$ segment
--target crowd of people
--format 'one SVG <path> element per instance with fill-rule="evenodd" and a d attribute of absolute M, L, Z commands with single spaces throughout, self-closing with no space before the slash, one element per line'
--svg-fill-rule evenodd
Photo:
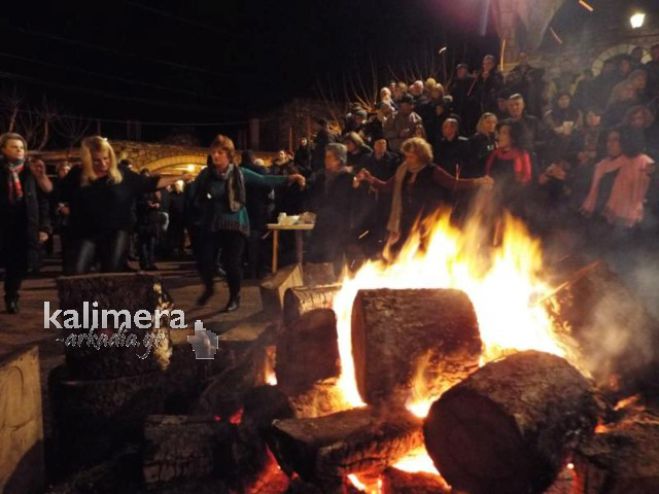
<path fill-rule="evenodd" d="M 11 133 L 0 136 L 0 259 L 5 269 L 5 301 L 8 312 L 18 313 L 20 284 L 54 234 L 60 235 L 64 275 L 128 270 L 127 257 L 138 256 L 141 270 L 156 270 L 156 254 L 184 256 L 189 243 L 204 288 L 197 303 L 206 304 L 213 294 L 216 275 L 226 277 L 230 295 L 224 311 L 237 310 L 244 267 L 252 278 L 264 274 L 267 225 L 280 213 L 315 212 L 315 225 L 307 244 L 306 260 L 333 263 L 339 268 L 346 260 L 379 256 L 385 247 L 394 254 L 409 237 L 417 222 L 443 206 L 451 206 L 454 221 L 458 227 L 473 210 L 476 196 L 486 197 L 484 216 L 496 217 L 504 208 L 524 220 L 540 235 L 556 228 L 571 228 L 598 242 L 607 237 L 656 236 L 659 200 L 654 163 L 659 154 L 659 125 L 655 118 L 659 104 L 659 44 L 650 48 L 652 60 L 642 64 L 643 49 L 605 61 L 601 73 L 561 74 L 549 79 L 522 54 L 519 63 L 504 78 L 493 55 L 484 56 L 481 67 L 472 73 L 467 65 L 459 64 L 446 86 L 431 78 L 410 83 L 394 82 L 383 88 L 374 107 L 351 106 L 339 133 L 331 132 L 328 120 L 316 117 L 314 135 L 302 138 L 295 153 L 281 150 L 268 166 L 247 149 L 239 156 L 230 138 L 219 134 L 210 145 L 207 165 L 198 176 L 151 176 L 147 170 L 133 171 L 130 161 L 118 159 L 109 140 L 95 135 L 82 140 L 79 166 L 61 163 L 53 180 L 46 175 L 43 161 L 28 158 L 25 138 Z"/>

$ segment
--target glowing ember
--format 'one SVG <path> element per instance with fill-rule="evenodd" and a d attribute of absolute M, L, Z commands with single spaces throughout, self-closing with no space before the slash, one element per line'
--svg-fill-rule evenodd
<path fill-rule="evenodd" d="M 265 352 L 266 350 L 264 369 L 264 379 L 265 383 L 272 386 L 277 385 L 277 379 L 275 371 L 276 350 L 276 346 L 274 345 L 266 347 Z"/>
<path fill-rule="evenodd" d="M 472 222 L 462 232 L 451 226 L 448 213 L 438 215 L 432 224 L 424 225 L 429 232 L 425 251 L 419 248 L 420 234 L 412 235 L 394 262 L 388 263 L 381 261 L 365 263 L 353 277 L 344 279 L 341 290 L 334 299 L 334 309 L 337 315 L 339 348 L 342 366 L 342 372 L 339 384 L 346 399 L 353 406 L 364 405 L 355 381 L 351 337 L 351 312 L 354 299 L 359 289 L 394 288 L 454 288 L 466 292 L 473 304 L 478 318 L 481 337 L 485 347 L 482 364 L 513 352 L 533 349 L 566 357 L 566 353 L 555 337 L 551 320 L 543 306 L 537 303 L 553 291 L 540 277 L 542 255 L 539 242 L 531 238 L 523 224 L 508 215 L 503 220 L 502 241 L 500 246 L 483 248 L 487 237 L 480 226 Z M 417 392 L 409 407 L 416 415 L 424 417 L 433 398 Z"/>
<path fill-rule="evenodd" d="M 395 464 L 394 463 L 393 468 L 410 473 L 424 472 L 436 474 L 438 473 L 431 458 L 429 456 L 424 446 L 412 451 L 405 457 Z"/>
<path fill-rule="evenodd" d="M 355 488 L 361 492 L 368 494 L 380 494 L 382 491 L 382 478 L 373 479 L 361 478 L 355 474 L 349 474 L 348 479 Z"/>
<path fill-rule="evenodd" d="M 644 410 L 644 405 L 640 404 L 641 396 L 638 394 L 619 400 L 614 407 L 614 410 L 616 411 L 627 410 L 625 409 L 640 411 Z"/>

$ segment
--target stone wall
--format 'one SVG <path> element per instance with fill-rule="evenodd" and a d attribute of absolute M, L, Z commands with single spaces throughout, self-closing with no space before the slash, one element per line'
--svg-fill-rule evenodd
<path fill-rule="evenodd" d="M 23 352 L 0 356 L 0 492 L 7 494 L 35 494 L 41 492 L 44 486 L 43 424 L 42 413 L 41 390 L 38 350 L 36 346 Z"/>
<path fill-rule="evenodd" d="M 189 173 L 196 175 L 206 164 L 209 149 L 201 147 L 183 146 L 135 141 L 112 140 L 111 142 L 118 159 L 128 159 L 132 162 L 134 171 L 139 171 L 146 168 L 155 173 L 166 175 L 175 175 L 183 173 Z M 56 165 L 60 162 L 68 161 L 74 164 L 80 163 L 79 149 L 76 148 L 70 151 L 66 150 L 58 150 L 46 151 L 38 153 L 39 157 L 45 161 L 48 166 L 49 173 L 54 174 Z M 256 152 L 256 157 L 263 159 L 268 166 L 274 153 L 264 152 Z"/>

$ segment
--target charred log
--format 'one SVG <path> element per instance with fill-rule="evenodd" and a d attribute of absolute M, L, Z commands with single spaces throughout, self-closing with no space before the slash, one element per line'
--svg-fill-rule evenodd
<path fill-rule="evenodd" d="M 132 274 L 115 273 L 74 276 L 57 278 L 57 284 L 60 308 L 64 311 L 72 310 L 81 315 L 95 311 L 97 315 L 103 310 L 126 311 L 131 317 L 140 310 L 146 310 L 154 317 L 157 310 L 164 314 L 161 320 L 147 329 L 135 328 L 119 332 L 122 315 L 106 317 L 107 327 L 99 320 L 99 326 L 93 333 L 107 342 L 97 350 L 88 340 L 89 328 L 69 331 L 62 337 L 69 343 L 74 337 L 80 344 L 73 345 L 67 344 L 65 352 L 67 367 L 72 377 L 83 379 L 108 379 L 134 375 L 166 369 L 171 352 L 168 317 L 164 315 L 165 311 L 172 308 L 171 298 L 162 286 L 159 278 L 151 274 L 137 273 Z M 148 355 L 144 347 L 145 341 L 154 344 L 152 352 Z M 138 358 L 146 353 L 146 358 Z"/>
<path fill-rule="evenodd" d="M 285 293 L 289 288 L 302 286 L 304 284 L 301 266 L 298 263 L 281 269 L 276 273 L 270 276 L 260 284 L 260 288 L 263 310 L 269 313 L 276 314 L 280 314 L 283 307 Z"/>
<path fill-rule="evenodd" d="M 335 284 L 330 285 L 312 286 L 294 287 L 287 290 L 284 296 L 284 303 L 283 310 L 284 324 L 288 325 L 294 322 L 304 314 L 312 310 L 322 308 L 331 309 L 335 294 L 340 290 L 341 285 Z"/>
<path fill-rule="evenodd" d="M 476 494 L 497 492 L 503 494 L 540 493 L 552 483 L 560 469 L 566 449 L 574 445 L 581 436 L 590 433 L 596 424 L 598 411 L 590 385 L 582 375 L 562 358 L 539 352 L 530 351 L 518 353 L 485 366 L 461 383 L 452 388 L 434 403 L 424 424 L 425 443 L 428 452 L 440 472 L 453 487 Z"/>
<path fill-rule="evenodd" d="M 324 486 L 340 486 L 344 477 L 349 474 L 358 472 L 379 471 L 394 463 L 412 449 L 421 445 L 422 441 L 421 422 L 404 410 L 394 411 L 385 416 L 379 416 L 372 408 L 359 408 L 323 417 L 310 419 L 296 419 L 275 421 L 268 440 L 272 450 L 283 470 L 290 474 L 297 472 L 302 479 Z"/>
<path fill-rule="evenodd" d="M 337 324 L 334 312 L 330 309 L 316 309 L 302 315 L 299 319 L 283 328 L 277 340 L 277 354 L 275 370 L 278 384 L 289 394 L 297 394 L 310 389 L 317 381 L 338 376 L 340 372 L 340 359 L 337 340 Z"/>
<path fill-rule="evenodd" d="M 574 457 L 574 462 L 580 491 L 584 494 L 647 494 L 659 492 L 659 416 L 644 413 L 609 427 L 604 431 L 595 435 L 578 447 Z"/>
<path fill-rule="evenodd" d="M 248 346 L 242 353 L 234 355 L 231 365 L 219 374 L 211 378 L 193 408 L 194 413 L 226 416 L 232 415 L 242 407 L 243 399 L 246 393 L 256 386 L 263 384 L 264 370 L 268 357 L 268 347 L 273 343 L 276 330 L 275 325 L 269 325 L 264 331 L 260 332 L 257 338 L 250 341 Z"/>
<path fill-rule="evenodd" d="M 424 386 L 426 395 L 437 395 L 463 379 L 477 368 L 482 345 L 479 334 L 476 315 L 468 297 L 462 291 L 445 289 L 407 289 L 401 290 L 377 289 L 359 291 L 355 299 L 352 315 L 352 343 L 357 383 L 362 397 L 369 403 L 375 404 L 386 400 L 402 404 L 406 401 L 414 384 Z M 419 374 L 419 367 L 425 367 L 427 371 Z"/>
<path fill-rule="evenodd" d="M 61 452 L 69 466 L 89 465 L 107 459 L 112 452 L 116 451 L 125 443 L 139 440 L 144 419 L 151 414 L 162 413 L 166 396 L 165 375 L 159 372 L 113 379 L 85 381 L 71 378 L 65 366 L 59 366 L 50 372 L 48 385 L 55 428 L 55 436 Z"/>
<path fill-rule="evenodd" d="M 147 486 L 152 487 L 195 479 L 203 479 L 217 474 L 215 461 L 219 455 L 219 450 L 230 437 L 230 425 L 220 422 L 212 417 L 170 416 L 155 415 L 149 417 L 145 422 L 144 432 L 143 469 L 144 480 Z"/>

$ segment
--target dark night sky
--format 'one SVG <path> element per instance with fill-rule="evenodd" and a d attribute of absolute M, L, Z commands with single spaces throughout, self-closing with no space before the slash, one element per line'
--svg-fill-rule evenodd
<path fill-rule="evenodd" d="M 264 111 L 293 96 L 310 94 L 317 78 L 334 78 L 368 64 L 369 57 L 375 60 L 401 60 L 413 50 L 430 50 L 441 45 L 444 36 L 442 2 L 438 0 L 379 1 L 375 0 L 309 0 L 300 2 L 200 0 L 182 1 L 119 0 L 108 2 L 87 1 L 24 2 L 19 5 L 20 12 L 0 19 L 0 58 L 2 71 L 33 97 L 45 92 L 68 111 L 106 118 L 179 121 L 225 121 Z M 481 0 L 461 1 L 463 8 L 472 6 L 475 20 Z"/>
<path fill-rule="evenodd" d="M 0 83 L 5 87 L 15 85 L 32 100 L 39 100 L 43 93 L 56 102 L 60 111 L 110 119 L 177 122 L 210 122 L 244 120 L 247 116 L 262 113 L 295 96 L 313 95 L 315 80 L 340 80 L 342 74 L 366 70 L 373 59 L 381 70 L 386 62 L 396 67 L 412 54 L 426 52 L 434 55 L 447 38 L 453 51 L 452 62 L 464 57 L 474 65 L 487 52 L 497 53 L 497 38 L 478 36 L 478 25 L 486 0 L 322 0 L 288 1 L 266 0 L 130 0 L 98 1 L 65 0 L 56 2 L 19 1 L 0 21 Z M 586 14 L 574 1 L 559 16 L 568 24 L 578 24 Z"/>

